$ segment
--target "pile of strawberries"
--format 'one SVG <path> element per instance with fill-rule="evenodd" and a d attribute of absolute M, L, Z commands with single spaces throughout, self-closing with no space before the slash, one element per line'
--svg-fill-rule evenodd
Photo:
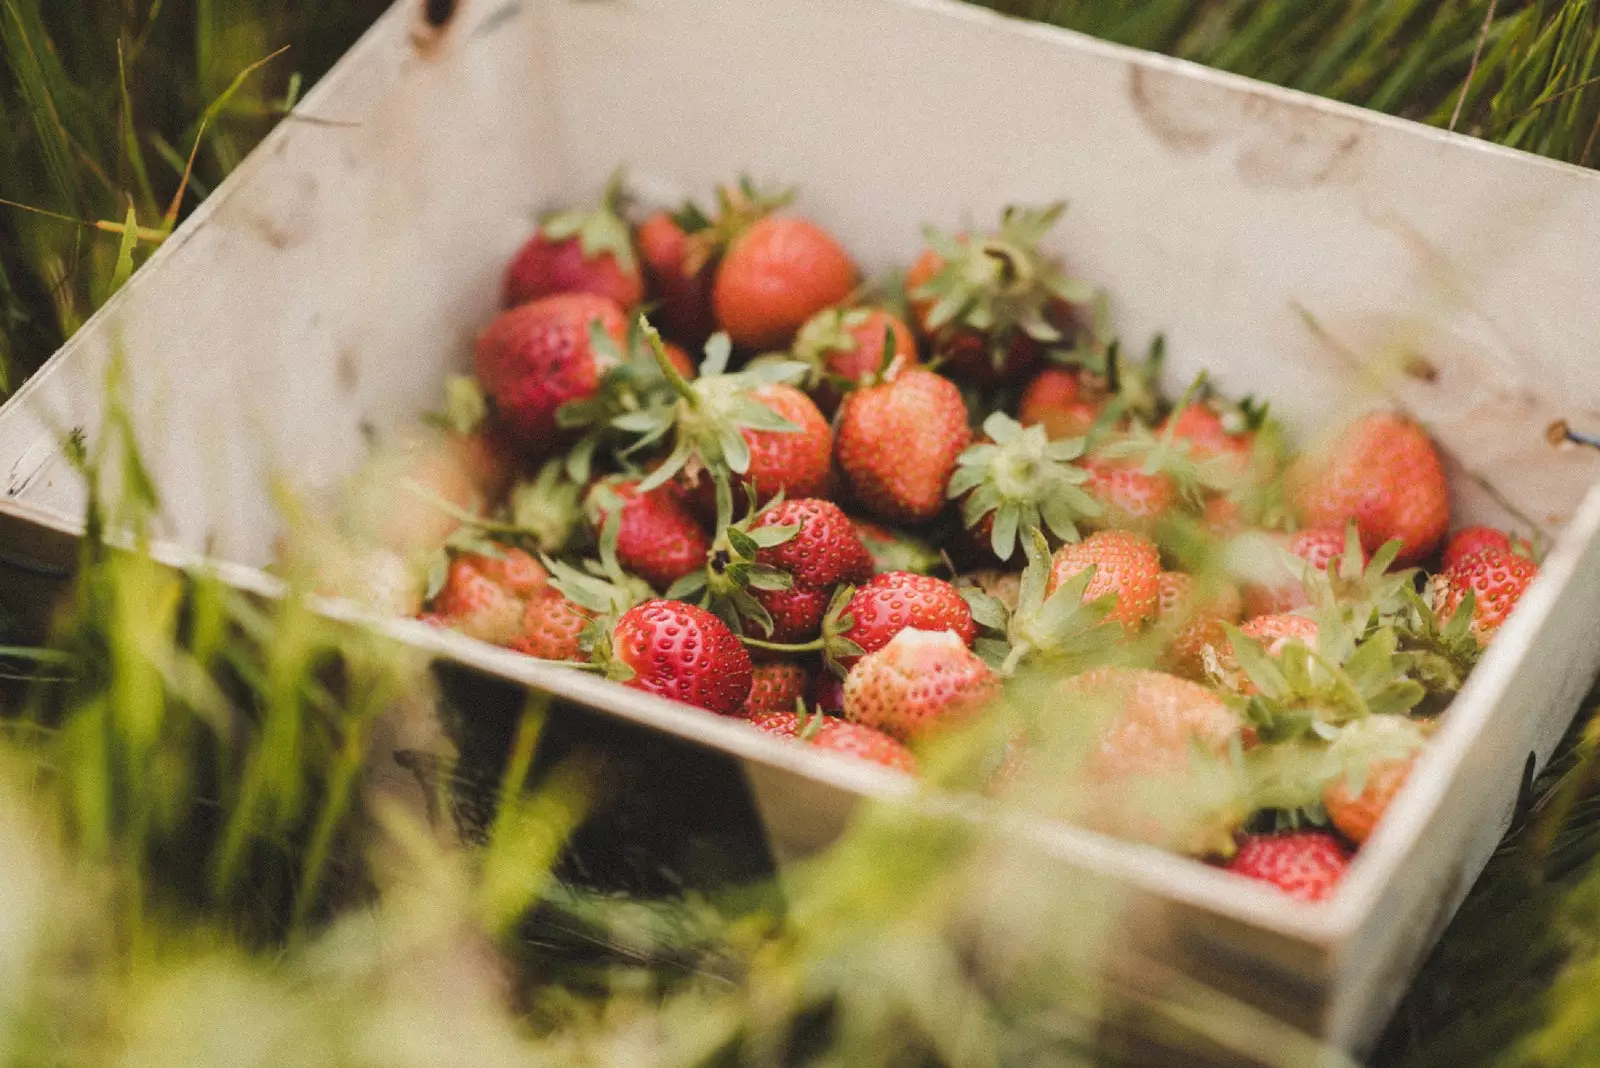
<path fill-rule="evenodd" d="M 1436 449 L 1420 426 L 1393 411 L 1364 415 L 1325 445 L 1296 456 L 1262 404 L 1222 399 L 1202 377 L 1173 403 L 1160 393 L 1161 344 L 1134 360 L 1109 333 L 1103 299 L 1040 247 L 1063 208 L 1007 209 L 993 233 L 934 233 L 901 278 L 866 282 L 838 240 L 788 208 L 790 198 L 740 183 L 722 191 L 712 212 L 692 206 L 630 222 L 616 184 L 596 208 L 549 216 L 506 269 L 502 311 L 478 336 L 474 378 L 452 382 L 442 421 L 453 464 L 416 477 L 439 526 L 422 619 L 532 656 L 570 664 L 802 743 L 916 773 L 915 748 L 1001 699 L 1019 677 L 1051 679 L 1050 717 L 1109 702 L 1113 710 L 1084 766 L 1059 770 L 1098 783 L 1179 773 L 1199 754 L 1238 763 L 1292 751 L 1318 770 L 1240 812 L 1210 859 L 1310 900 L 1327 894 L 1407 776 L 1439 715 L 1538 571 L 1529 545 L 1488 527 L 1447 533 L 1451 500 Z"/>

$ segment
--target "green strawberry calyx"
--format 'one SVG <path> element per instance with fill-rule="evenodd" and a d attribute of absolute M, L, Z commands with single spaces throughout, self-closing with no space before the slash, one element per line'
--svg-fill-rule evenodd
<path fill-rule="evenodd" d="M 1082 487 L 1090 473 L 1071 462 L 1081 456 L 1086 442 L 1081 438 L 1050 441 L 1043 426 L 1025 427 L 999 411 L 986 418 L 982 429 L 990 440 L 973 445 L 961 452 L 946 491 L 950 499 L 964 498 L 961 517 L 968 528 L 976 527 L 987 517 L 992 516 L 991 549 L 1000 560 L 1011 559 L 1020 535 L 1024 540 L 1043 527 L 1063 541 L 1079 541 L 1078 520 L 1100 515 L 1103 509 Z"/>
<path fill-rule="evenodd" d="M 800 532 L 797 524 L 754 527 L 755 522 L 783 502 L 782 492 L 758 508 L 753 489 L 746 487 L 748 504 L 745 516 L 737 522 L 732 522 L 731 488 L 724 479 L 716 482 L 718 509 L 717 533 L 709 549 L 705 567 L 681 577 L 666 593 L 666 598 L 689 601 L 698 597 L 699 606 L 717 615 L 737 634 L 744 634 L 747 622 L 770 636 L 775 626 L 769 613 L 752 591 L 785 591 L 793 586 L 793 577 L 781 569 L 757 561 L 760 550 L 786 544 Z"/>
<path fill-rule="evenodd" d="M 541 220 L 540 235 L 552 242 L 576 238 L 585 259 L 591 261 L 609 253 L 623 270 L 636 270 L 636 259 L 631 228 L 624 214 L 629 200 L 625 185 L 625 173 L 619 168 L 609 179 L 599 204 L 589 209 L 576 209 L 549 214 Z"/>
<path fill-rule="evenodd" d="M 1016 608 L 1009 611 L 1001 601 L 973 585 L 957 587 L 983 632 L 973 650 L 1003 677 L 1013 677 L 1026 663 L 1048 661 L 1054 669 L 1071 674 L 1086 670 L 1124 638 L 1121 625 L 1107 620 L 1117 601 L 1113 593 L 1085 602 L 1084 595 L 1097 570 L 1091 565 L 1047 593 L 1051 568 L 1049 546 L 1041 531 L 1034 527 L 1024 545 L 1029 562 L 1020 579 Z"/>

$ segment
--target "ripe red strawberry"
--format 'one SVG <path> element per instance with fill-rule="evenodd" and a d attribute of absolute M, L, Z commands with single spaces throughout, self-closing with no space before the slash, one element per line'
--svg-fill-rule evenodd
<path fill-rule="evenodd" d="M 836 456 L 858 502 L 876 515 L 892 521 L 922 522 L 935 517 L 944 505 L 946 488 L 958 458 L 971 439 L 965 402 L 954 383 L 932 372 L 912 367 L 886 382 L 851 393 L 840 408 Z"/>
<path fill-rule="evenodd" d="M 844 683 L 845 715 L 848 720 L 881 730 L 904 740 L 928 734 L 932 729 L 972 713 L 999 694 L 1001 686 L 998 676 L 964 644 L 963 638 L 951 631 L 900 630 L 888 644 L 862 657 L 850 671 Z"/>
<path fill-rule="evenodd" d="M 1146 528 L 1168 513 L 1178 501 L 1178 488 L 1171 476 L 1161 471 L 1150 473 L 1144 471 L 1138 461 L 1130 459 L 1114 460 L 1091 455 L 1081 463 L 1091 474 L 1085 488 L 1105 509 L 1105 522 L 1114 526 Z"/>
<path fill-rule="evenodd" d="M 1019 404 L 1018 421 L 1025 426 L 1042 425 L 1051 439 L 1082 437 L 1092 428 L 1104 407 L 1103 398 L 1095 398 L 1084 386 L 1078 373 L 1059 368 L 1047 368 L 1038 374 L 1023 393 Z"/>
<path fill-rule="evenodd" d="M 552 588 L 527 600 L 519 633 L 506 645 L 515 651 L 546 660 L 570 660 L 579 661 L 588 659 L 580 644 L 582 633 L 592 617 L 591 613 Z"/>
<path fill-rule="evenodd" d="M 1405 784 L 1415 761 L 1413 757 L 1382 761 L 1368 769 L 1358 792 L 1352 788 L 1352 783 L 1345 777 L 1338 778 L 1326 787 L 1323 794 L 1324 807 L 1335 827 L 1347 838 L 1359 845 L 1364 844 L 1394 798 Z"/>
<path fill-rule="evenodd" d="M 548 574 L 538 562 L 520 549 L 507 549 L 503 559 L 477 554 L 462 554 L 452 557 L 443 586 L 433 600 L 431 614 L 439 617 L 451 628 L 483 641 L 503 645 L 514 639 L 521 627 L 526 600 L 547 589 Z"/>
<path fill-rule="evenodd" d="M 863 385 L 881 373 L 892 375 L 919 362 L 915 340 L 910 329 L 897 316 L 878 308 L 857 308 L 846 310 L 827 308 L 815 315 L 800 329 L 792 348 L 792 356 L 812 368 L 809 380 L 813 397 L 824 411 L 834 411 L 840 400 L 840 383 Z M 893 347 L 891 363 L 885 369 L 884 342 L 886 335 L 891 339 Z"/>
<path fill-rule="evenodd" d="M 753 394 L 759 402 L 798 427 L 798 431 L 775 431 L 741 428 L 751 454 L 750 466 L 740 481 L 754 489 L 759 499 L 766 500 L 782 492 L 798 497 L 821 497 L 828 491 L 833 445 L 833 433 L 817 406 L 807 395 L 790 384 L 774 384 L 760 387 Z"/>
<path fill-rule="evenodd" d="M 797 703 L 806 699 L 810 684 L 810 673 L 800 665 L 789 661 L 754 665 L 751 691 L 743 706 L 742 713 L 746 718 L 754 718 L 760 715 L 777 714 L 794 715 Z"/>
<path fill-rule="evenodd" d="M 1468 589 L 1473 592 L 1475 600 L 1471 629 L 1481 644 L 1488 644 L 1538 574 L 1539 566 L 1529 558 L 1506 550 L 1488 549 L 1465 558 L 1443 574 L 1435 586 L 1434 609 L 1441 618 L 1448 619 L 1460 605 Z"/>
<path fill-rule="evenodd" d="M 1217 592 L 1209 600 L 1201 601 L 1190 574 L 1164 571 L 1160 574 L 1158 622 L 1171 630 L 1172 636 L 1162 658 L 1162 667 L 1181 677 L 1198 680 L 1205 680 L 1204 651 L 1207 646 L 1222 646 L 1226 640 L 1224 624 L 1237 621 L 1241 611 L 1241 601 L 1238 592 L 1229 587 Z"/>
<path fill-rule="evenodd" d="M 858 280 L 855 266 L 838 242 L 820 226 L 795 216 L 770 215 L 757 220 L 732 239 L 717 266 L 711 295 L 717 320 L 737 344 L 755 349 L 786 346 L 805 322 L 820 310 L 847 300 Z"/>
<path fill-rule="evenodd" d="M 1200 461 L 1221 457 L 1231 457 L 1241 470 L 1249 463 L 1254 435 L 1248 432 L 1235 434 L 1228 431 L 1221 415 L 1208 405 L 1200 402 L 1194 402 L 1168 416 L 1160 426 L 1159 431 L 1172 430 L 1174 436 L 1190 443 L 1190 456 Z"/>
<path fill-rule="evenodd" d="M 823 671 L 818 678 L 816 688 L 816 707 L 825 714 L 843 716 L 844 705 L 843 679 L 831 671 Z"/>
<path fill-rule="evenodd" d="M 1532 557 L 1531 544 L 1524 538 L 1518 537 L 1514 540 L 1505 532 L 1489 526 L 1469 526 L 1458 531 L 1450 537 L 1441 556 L 1440 571 L 1448 571 L 1465 558 L 1487 549 L 1495 549 Z"/>
<path fill-rule="evenodd" d="M 507 308 L 556 293 L 585 292 L 608 298 L 623 308 L 633 308 L 643 297 L 643 284 L 628 224 L 619 214 L 620 183 L 613 182 L 599 206 L 587 211 L 566 211 L 547 217 L 508 266 L 504 280 L 503 304 Z"/>
<path fill-rule="evenodd" d="M 638 228 L 636 235 L 637 246 L 652 288 L 659 301 L 659 308 L 654 314 L 669 332 L 693 345 L 701 344 L 715 330 L 710 301 L 710 270 L 703 265 L 695 266 L 689 262 L 689 237 L 673 216 L 665 212 L 658 212 L 645 219 Z"/>
<path fill-rule="evenodd" d="M 1119 622 L 1131 634 L 1157 615 L 1159 603 L 1161 563 L 1158 547 L 1148 538 L 1133 531 L 1101 531 L 1078 543 L 1063 545 L 1054 555 L 1046 594 L 1092 565 L 1096 572 L 1084 591 L 1083 600 L 1088 603 L 1108 594 L 1114 594 L 1117 600 L 1108 617 Z"/>
<path fill-rule="evenodd" d="M 906 572 L 887 572 L 860 586 L 850 598 L 841 616 L 849 616 L 852 624 L 839 635 L 856 644 L 866 654 L 886 647 L 902 630 L 912 629 L 934 632 L 952 631 L 964 646 L 970 646 L 976 637 L 977 628 L 966 601 L 951 584 L 940 579 Z M 857 656 L 838 657 L 840 665 L 848 668 L 859 660 Z"/>
<path fill-rule="evenodd" d="M 1285 571 L 1279 581 L 1270 584 L 1248 583 L 1243 590 L 1245 613 L 1251 617 L 1289 613 L 1310 603 L 1299 577 Z M 1283 547 L 1320 571 L 1327 571 L 1343 557 L 1346 545 L 1345 531 L 1332 528 L 1309 528 L 1298 532 L 1287 539 Z"/>
<path fill-rule="evenodd" d="M 557 441 L 556 411 L 567 402 L 587 398 L 596 392 L 601 371 L 590 343 L 590 324 L 596 321 L 621 349 L 627 327 L 621 309 L 612 300 L 586 293 L 565 293 L 539 299 L 500 314 L 478 337 L 475 356 L 476 376 L 493 408 L 496 419 L 516 445 L 538 456 L 549 450 Z"/>
<path fill-rule="evenodd" d="M 820 498 L 791 498 L 783 501 L 761 514 L 751 529 L 779 526 L 798 526 L 799 530 L 792 538 L 774 547 L 761 549 L 756 558 L 761 562 L 788 572 L 798 584 L 814 587 L 833 587 L 842 582 L 862 583 L 872 578 L 872 562 L 851 521 L 836 504 Z"/>
<path fill-rule="evenodd" d="M 1347 428 L 1327 453 L 1302 460 L 1291 473 L 1293 500 L 1307 526 L 1342 529 L 1352 519 L 1357 525 L 1364 548 L 1370 555 L 1391 538 L 1403 543 L 1395 564 L 1402 567 L 1418 563 L 1432 553 L 1446 530 L 1450 508 L 1449 491 L 1440 459 L 1429 437 L 1418 425 L 1398 413 L 1384 412 L 1364 416 Z"/>
<path fill-rule="evenodd" d="M 773 630 L 765 639 L 775 643 L 805 643 L 817 638 L 833 589 L 797 584 L 786 590 L 755 590 L 752 595 L 772 619 Z"/>
<path fill-rule="evenodd" d="M 1104 711 L 1111 715 L 1089 761 L 1088 775 L 1101 782 L 1133 776 L 1151 776 L 1186 770 L 1195 747 L 1220 757 L 1241 731 L 1242 721 L 1216 693 L 1196 683 L 1155 671 L 1107 666 L 1065 679 L 1060 688 L 1062 713 Z"/>
<path fill-rule="evenodd" d="M 1252 618 L 1240 627 L 1240 633 L 1260 643 L 1268 655 L 1277 656 L 1293 640 L 1315 650 L 1319 629 L 1317 623 L 1308 617 L 1292 614 L 1274 614 Z M 1216 656 L 1216 675 L 1219 684 L 1242 695 L 1248 696 L 1257 693 L 1258 689 L 1241 668 L 1231 643 L 1225 641 L 1212 647 Z"/>
<path fill-rule="evenodd" d="M 652 599 L 630 609 L 618 620 L 612 635 L 611 661 L 627 671 L 612 669 L 614 674 L 632 673 L 621 681 L 634 688 L 723 714 L 736 714 L 749 696 L 753 680 L 753 666 L 747 651 L 727 625 L 709 612 L 683 602 Z"/>
<path fill-rule="evenodd" d="M 1273 835 L 1247 835 L 1242 838 L 1236 853 L 1226 866 L 1229 871 L 1269 883 L 1293 897 L 1306 901 L 1320 901 L 1329 896 L 1341 880 L 1350 863 L 1350 853 L 1333 835 L 1320 831 L 1300 831 Z"/>
<path fill-rule="evenodd" d="M 670 482 L 640 495 L 637 480 L 604 484 L 590 495 L 590 508 L 598 529 L 620 501 L 620 515 L 616 551 L 618 560 L 626 570 L 638 575 L 656 589 L 665 590 L 681 577 L 704 566 L 710 546 L 710 538 L 690 510 L 679 487 Z"/>
<path fill-rule="evenodd" d="M 882 732 L 866 726 L 819 714 L 812 714 L 802 718 L 791 706 L 788 711 L 774 711 L 751 716 L 750 721 L 763 731 L 787 738 L 794 738 L 827 750 L 870 761 L 909 774 L 916 774 L 917 764 L 914 754 L 900 742 Z"/>

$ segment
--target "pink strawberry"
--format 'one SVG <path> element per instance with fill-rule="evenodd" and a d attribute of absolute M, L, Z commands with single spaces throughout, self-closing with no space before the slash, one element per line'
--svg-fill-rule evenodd
<path fill-rule="evenodd" d="M 1241 732 L 1242 722 L 1216 693 L 1196 683 L 1154 671 L 1107 666 L 1067 678 L 1060 687 L 1062 713 L 1110 705 L 1111 717 L 1090 758 L 1089 773 L 1094 780 L 1109 781 L 1132 776 L 1150 776 L 1186 770 L 1195 747 L 1219 757 Z"/>
<path fill-rule="evenodd" d="M 817 714 L 810 714 L 803 718 L 792 707 L 786 711 L 774 711 L 751 715 L 750 722 L 762 730 L 786 738 L 794 738 L 827 750 L 870 761 L 909 774 L 916 774 L 917 764 L 914 754 L 900 742 L 882 732 L 860 724 Z"/>
<path fill-rule="evenodd" d="M 709 612 L 683 602 L 652 599 L 630 609 L 620 617 L 613 631 L 610 673 L 634 688 L 722 714 L 735 714 L 749 697 L 753 682 L 753 666 L 748 652 L 727 625 Z"/>
<path fill-rule="evenodd" d="M 1063 583 L 1092 566 L 1096 571 L 1082 596 L 1087 604 L 1109 593 L 1117 598 L 1109 617 L 1121 623 L 1130 634 L 1156 616 L 1159 604 L 1161 563 L 1159 549 L 1148 537 L 1131 531 L 1112 530 L 1099 532 L 1078 543 L 1064 545 L 1054 553 L 1047 592 L 1052 592 Z"/>
<path fill-rule="evenodd" d="M 626 326 L 621 308 L 609 299 L 585 293 L 564 293 L 536 300 L 500 314 L 478 337 L 475 356 L 475 373 L 499 423 L 518 447 L 540 456 L 557 443 L 556 411 L 565 403 L 594 395 L 601 371 L 590 341 L 590 325 L 595 322 L 622 349 Z"/>
<path fill-rule="evenodd" d="M 1415 423 L 1398 413 L 1382 412 L 1365 416 L 1349 426 L 1327 453 L 1303 459 L 1290 474 L 1294 503 L 1307 526 L 1341 529 L 1350 521 L 1355 521 L 1365 550 L 1370 554 L 1392 538 L 1403 542 L 1395 564 L 1402 567 L 1416 564 L 1430 555 L 1446 531 L 1450 509 L 1449 491 L 1440 458 L 1427 434 Z"/>
<path fill-rule="evenodd" d="M 908 629 L 953 633 L 965 647 L 976 639 L 977 628 L 966 601 L 952 585 L 940 579 L 906 572 L 888 572 L 877 576 L 857 589 L 841 614 L 850 618 L 852 624 L 840 634 L 868 653 L 884 648 L 901 632 Z M 848 668 L 858 661 L 857 656 L 838 657 L 840 665 Z"/>
<path fill-rule="evenodd" d="M 1486 549 L 1463 559 L 1441 576 L 1435 587 L 1434 606 L 1440 617 L 1447 619 L 1457 610 L 1469 589 L 1475 595 L 1471 630 L 1481 643 L 1487 646 L 1538 574 L 1539 566 L 1530 558 L 1506 550 Z"/>
<path fill-rule="evenodd" d="M 944 506 L 946 488 L 959 456 L 971 439 L 966 406 L 955 384 L 933 372 L 913 367 L 883 383 L 850 393 L 840 408 L 836 448 L 838 461 L 858 502 L 877 516 L 893 521 L 923 522 L 936 516 Z"/>
<path fill-rule="evenodd" d="M 1350 863 L 1350 854 L 1333 835 L 1319 831 L 1301 831 L 1274 835 L 1246 835 L 1241 840 L 1236 853 L 1226 866 L 1229 871 L 1269 883 L 1293 897 L 1306 901 L 1321 901 L 1330 895 L 1338 885 Z"/>
<path fill-rule="evenodd" d="M 903 739 L 926 735 L 935 728 L 976 711 L 1000 693 L 1000 680 L 990 667 L 968 649 L 962 637 L 951 631 L 927 631 L 910 628 L 899 631 L 888 644 L 862 657 L 845 678 L 844 693 L 846 718 Z"/>

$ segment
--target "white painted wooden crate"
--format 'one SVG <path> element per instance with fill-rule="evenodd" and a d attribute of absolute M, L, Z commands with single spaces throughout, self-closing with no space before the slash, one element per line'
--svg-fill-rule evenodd
<path fill-rule="evenodd" d="M 1006 202 L 1073 201 L 1054 240 L 1074 271 L 1108 287 L 1125 338 L 1167 332 L 1175 380 L 1207 367 L 1224 390 L 1265 394 L 1290 421 L 1311 429 L 1389 396 L 1421 417 L 1450 454 L 1460 521 L 1514 522 L 1555 536 L 1542 575 L 1458 699 L 1414 778 L 1330 904 L 1306 906 L 1184 859 L 1046 823 L 1027 828 L 1046 856 L 1123 881 L 1142 933 L 1132 952 L 1221 986 L 1350 1048 L 1368 1043 L 1508 824 L 1524 778 L 1548 758 L 1600 661 L 1600 495 L 1585 493 L 1600 472 L 1596 456 L 1547 444 L 1548 424 L 1600 425 L 1600 176 L 1373 114 L 938 0 L 466 0 L 430 6 L 448 22 L 430 26 L 422 0 L 402 1 L 108 306 L 0 412 L 3 542 L 8 559 L 61 560 L 80 516 L 84 491 L 59 453 L 57 430 L 98 424 L 104 358 L 122 345 L 146 454 L 166 497 L 165 532 L 174 554 L 210 552 L 240 584 L 260 587 L 277 525 L 267 489 L 273 474 L 325 485 L 360 462 L 366 431 L 404 424 L 437 400 L 445 374 L 467 366 L 472 336 L 494 314 L 500 268 L 542 208 L 591 198 L 619 160 L 647 195 L 701 194 L 738 171 L 804 182 L 803 206 L 873 269 L 912 253 L 921 222 L 984 224 Z M 475 667 L 726 753 L 741 761 L 780 859 L 827 843 L 859 797 L 906 791 L 903 780 L 764 737 L 729 721 L 407 622 L 374 622 L 401 638 Z M 1412 374 L 1382 381 L 1362 373 L 1365 359 L 1400 352 Z M 7 586 L 13 600 L 38 595 L 19 580 Z"/>

